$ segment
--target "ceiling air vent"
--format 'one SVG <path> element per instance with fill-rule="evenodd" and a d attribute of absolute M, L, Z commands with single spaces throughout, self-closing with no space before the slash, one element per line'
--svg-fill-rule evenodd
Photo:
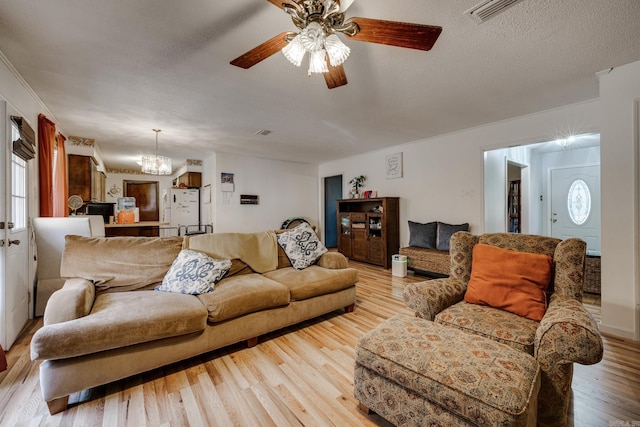
<path fill-rule="evenodd" d="M 505 10 L 511 6 L 522 1 L 523 0 L 486 0 L 463 13 L 466 15 L 478 24 L 480 24 L 492 18 Z"/>

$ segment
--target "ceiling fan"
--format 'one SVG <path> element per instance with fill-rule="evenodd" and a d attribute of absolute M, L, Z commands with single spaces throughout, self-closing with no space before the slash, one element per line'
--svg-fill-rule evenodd
<path fill-rule="evenodd" d="M 338 38 L 337 33 L 344 34 L 348 39 L 428 51 L 432 48 L 442 31 L 442 27 L 365 18 L 351 18 L 345 21 L 345 7 L 341 7 L 340 0 L 267 0 L 291 16 L 292 21 L 300 31 L 299 33 L 289 31 L 281 33 L 231 61 L 232 65 L 247 69 L 280 51 L 296 66 L 300 66 L 304 57 L 309 54 L 309 73 L 322 73 L 329 89 L 348 84 L 343 65 L 351 50 Z M 343 4 L 350 5 L 353 0 L 343 0 Z"/>

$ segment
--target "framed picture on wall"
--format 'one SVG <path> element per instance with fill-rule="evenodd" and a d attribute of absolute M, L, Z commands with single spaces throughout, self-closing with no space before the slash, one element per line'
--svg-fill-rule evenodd
<path fill-rule="evenodd" d="M 386 155 L 386 161 L 385 165 L 386 167 L 386 178 L 389 179 L 401 178 L 403 175 L 403 161 L 402 152 L 398 153 Z"/>

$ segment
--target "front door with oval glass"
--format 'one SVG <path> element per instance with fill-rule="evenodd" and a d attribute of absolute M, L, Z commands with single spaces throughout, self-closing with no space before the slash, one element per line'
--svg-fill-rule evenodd
<path fill-rule="evenodd" d="M 572 237 L 577 237 L 587 241 L 587 250 L 591 253 L 599 254 L 601 249 L 600 242 L 601 238 L 600 225 L 600 165 L 555 169 L 551 169 L 551 215 L 550 219 L 551 235 L 561 239 Z"/>

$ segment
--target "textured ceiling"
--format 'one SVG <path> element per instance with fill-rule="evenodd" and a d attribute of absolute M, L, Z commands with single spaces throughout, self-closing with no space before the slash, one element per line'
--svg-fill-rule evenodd
<path fill-rule="evenodd" d="M 154 150 L 155 138 L 152 128 L 161 128 L 159 151 L 179 164 L 187 158 L 204 159 L 214 151 L 253 155 L 259 157 L 318 163 L 598 97 L 597 71 L 640 60 L 640 0 L 525 0 L 479 26 L 462 14 L 480 0 L 355 0 L 346 15 L 443 26 L 443 31 L 433 50 L 425 52 L 343 39 L 353 50 L 345 66 L 349 84 L 329 91 L 320 75 L 307 77 L 306 69 L 294 67 L 279 53 L 247 70 L 229 65 L 229 61 L 280 32 L 296 29 L 287 15 L 265 0 L 114 1 L 94 0 L 0 0 L 0 49 L 52 112 L 59 127 L 68 135 L 95 139 L 109 168 L 135 168 L 140 155 Z M 254 135 L 260 128 L 274 131 L 267 136 Z"/>

